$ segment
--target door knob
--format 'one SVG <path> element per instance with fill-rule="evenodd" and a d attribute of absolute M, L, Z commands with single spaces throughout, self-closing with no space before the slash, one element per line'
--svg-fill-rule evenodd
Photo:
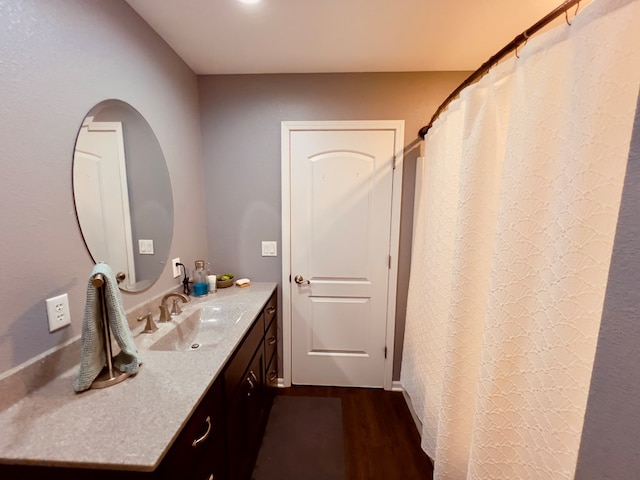
<path fill-rule="evenodd" d="M 301 275 L 297 275 L 294 277 L 294 281 L 299 285 L 309 285 L 311 282 L 308 280 L 304 280 L 304 279 Z"/>

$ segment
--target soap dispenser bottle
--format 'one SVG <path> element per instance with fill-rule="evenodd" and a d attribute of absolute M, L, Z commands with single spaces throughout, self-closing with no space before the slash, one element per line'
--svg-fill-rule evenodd
<path fill-rule="evenodd" d="M 205 262 L 202 260 L 196 260 L 195 263 L 195 268 L 193 271 L 193 295 L 197 297 L 207 295 L 209 286 L 208 283 L 207 272 L 204 267 L 205 267 Z"/>

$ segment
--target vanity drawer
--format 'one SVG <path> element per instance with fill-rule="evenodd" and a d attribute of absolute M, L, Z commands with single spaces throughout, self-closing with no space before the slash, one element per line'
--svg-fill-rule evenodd
<path fill-rule="evenodd" d="M 274 319 L 269 326 L 265 334 L 264 344 L 265 354 L 265 358 L 268 363 L 272 357 L 277 349 L 277 320 Z"/>
<path fill-rule="evenodd" d="M 267 388 L 274 389 L 278 387 L 278 368 L 277 355 L 275 352 L 269 361 L 269 365 L 266 372 L 266 376 L 265 380 Z"/>
<path fill-rule="evenodd" d="M 274 292 L 267 303 L 264 308 L 265 322 L 265 329 L 269 326 L 272 320 L 276 317 L 277 311 L 277 296 L 275 292 Z"/>

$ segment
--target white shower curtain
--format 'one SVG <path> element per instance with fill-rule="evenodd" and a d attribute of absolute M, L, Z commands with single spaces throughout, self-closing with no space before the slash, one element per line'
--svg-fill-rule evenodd
<path fill-rule="evenodd" d="M 516 56 L 491 70 L 481 81 L 466 89 L 439 119 L 425 138 L 421 188 L 417 195 L 401 381 L 422 424 L 422 447 L 435 462 L 436 479 L 477 479 L 572 478 L 575 469 L 610 260 L 640 80 L 639 0 L 596 0 L 571 22 L 533 39 Z"/>

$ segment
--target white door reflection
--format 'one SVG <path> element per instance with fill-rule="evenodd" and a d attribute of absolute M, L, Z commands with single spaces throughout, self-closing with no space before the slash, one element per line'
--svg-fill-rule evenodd
<path fill-rule="evenodd" d="M 92 117 L 86 117 L 78 135 L 74 156 L 73 180 L 75 188 L 77 214 L 85 235 L 87 244 L 91 245 L 95 260 L 108 262 L 114 272 L 122 272 L 126 274 L 122 286 L 126 288 L 135 285 L 136 281 L 127 177 L 122 126 L 121 122 L 94 122 Z"/>

